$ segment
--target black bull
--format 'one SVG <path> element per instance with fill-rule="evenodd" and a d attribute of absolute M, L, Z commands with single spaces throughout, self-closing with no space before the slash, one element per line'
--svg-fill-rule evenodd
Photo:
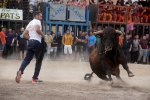
<path fill-rule="evenodd" d="M 122 33 L 121 31 L 118 31 L 111 27 L 109 27 L 103 30 L 104 31 L 95 32 L 95 34 L 100 36 L 100 43 L 99 43 L 97 48 L 95 48 L 89 56 L 89 60 L 91 68 L 93 72 L 91 74 L 86 74 L 84 78 L 86 80 L 90 80 L 92 76 L 93 73 L 94 73 L 101 79 L 107 81 L 112 81 L 111 75 L 117 76 L 115 77 L 123 82 L 125 82 L 121 79 L 120 75 L 120 71 L 119 66 L 121 64 L 123 67 L 127 72 L 129 77 L 133 77 L 134 76 L 132 72 L 129 69 L 128 64 L 127 66 L 127 61 L 126 57 L 123 52 L 120 45 L 119 44 L 119 36 L 123 34 Z M 108 77 L 105 76 L 109 75 L 108 76 Z"/>

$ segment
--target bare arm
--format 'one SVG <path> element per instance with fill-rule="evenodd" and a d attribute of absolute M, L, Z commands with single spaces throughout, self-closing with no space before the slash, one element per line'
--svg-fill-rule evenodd
<path fill-rule="evenodd" d="M 40 31 L 40 26 L 38 25 L 34 26 L 36 27 L 36 32 L 44 38 L 45 38 L 45 36 L 41 30 Z"/>
<path fill-rule="evenodd" d="M 30 39 L 28 38 L 30 38 L 28 34 L 30 32 L 27 30 L 26 29 L 23 33 L 23 37 L 28 40 Z"/>

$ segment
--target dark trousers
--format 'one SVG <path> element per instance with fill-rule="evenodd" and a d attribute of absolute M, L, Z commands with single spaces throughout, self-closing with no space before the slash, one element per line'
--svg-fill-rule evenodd
<path fill-rule="evenodd" d="M 13 52 L 13 46 L 9 45 L 6 44 L 6 58 L 12 54 Z"/>
<path fill-rule="evenodd" d="M 23 71 L 22 72 L 23 74 L 23 72 L 32 59 L 35 53 L 36 60 L 37 59 L 39 52 L 41 48 L 41 43 L 39 41 L 35 40 L 29 40 L 28 44 L 27 53 L 21 65 L 19 70 Z M 35 67 L 35 71 L 33 77 L 31 78 L 35 79 L 38 78 L 38 74 L 39 75 L 42 63 L 42 61 L 37 61 L 39 62 L 36 61 Z"/>
<path fill-rule="evenodd" d="M 123 49 L 123 51 L 127 59 L 127 62 L 131 62 L 131 56 L 129 50 L 130 49 Z"/>
<path fill-rule="evenodd" d="M 133 64 L 135 61 L 136 63 L 138 58 L 139 52 L 139 51 L 133 51 L 132 54 L 132 60 Z"/>

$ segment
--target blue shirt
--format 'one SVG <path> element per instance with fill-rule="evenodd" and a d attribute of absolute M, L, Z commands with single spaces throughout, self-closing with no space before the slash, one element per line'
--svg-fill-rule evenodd
<path fill-rule="evenodd" d="M 89 45 L 93 45 L 96 40 L 96 37 L 94 36 L 90 36 L 88 39 L 88 43 Z"/>

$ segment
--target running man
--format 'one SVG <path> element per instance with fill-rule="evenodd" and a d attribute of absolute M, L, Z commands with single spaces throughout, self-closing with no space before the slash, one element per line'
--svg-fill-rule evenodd
<path fill-rule="evenodd" d="M 17 74 L 16 79 L 15 79 L 17 83 L 20 83 L 20 80 L 21 76 L 23 73 L 25 69 L 32 59 L 34 54 L 35 54 L 35 56 L 36 58 L 37 59 L 39 52 L 40 51 L 42 47 L 40 46 L 42 46 L 41 43 L 42 38 L 44 38 L 44 35 L 42 31 L 41 30 L 42 28 L 40 19 L 41 21 L 42 17 L 42 13 L 37 11 L 35 12 L 34 13 L 34 19 L 31 21 L 30 21 L 25 30 L 23 33 L 23 36 L 24 38 L 29 40 L 28 42 L 27 53 L 19 69 L 19 71 L 17 71 Z M 40 71 L 42 63 L 42 59 L 41 61 L 38 61 L 36 60 L 35 69 L 34 74 L 32 78 L 32 83 L 37 83 L 42 82 L 42 81 L 38 79 L 38 78 Z"/>

